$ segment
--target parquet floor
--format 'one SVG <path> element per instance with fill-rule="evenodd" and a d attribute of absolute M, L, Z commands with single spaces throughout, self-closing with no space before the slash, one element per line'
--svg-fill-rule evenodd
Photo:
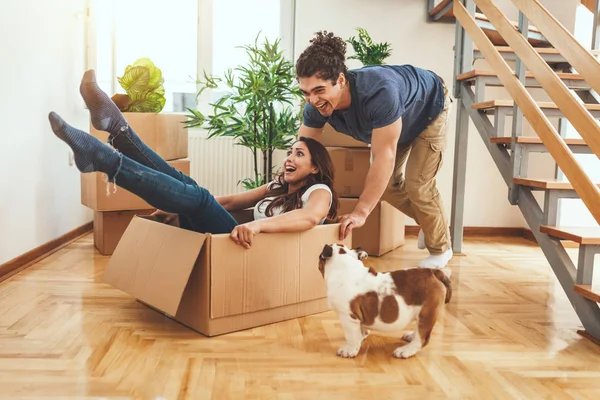
<path fill-rule="evenodd" d="M 373 335 L 367 338 L 358 357 L 352 360 L 335 357 L 335 350 L 343 341 L 343 333 L 337 320 L 330 312 L 209 339 L 191 331 L 136 302 L 126 295 L 99 281 L 108 259 L 93 251 L 92 236 L 88 235 L 25 271 L 0 284 L 0 397 L 4 399 L 86 399 L 90 398 L 195 399 L 485 399 L 600 399 L 600 348 L 575 333 L 581 326 L 539 248 L 521 238 L 467 238 L 464 248 L 467 257 L 455 257 L 451 262 L 454 296 L 434 331 L 430 345 L 412 359 L 400 360 L 390 357 L 400 337 Z M 371 258 L 365 262 L 380 271 L 414 265 L 425 253 L 416 249 L 416 238 L 409 238 L 406 246 L 379 259 Z"/>

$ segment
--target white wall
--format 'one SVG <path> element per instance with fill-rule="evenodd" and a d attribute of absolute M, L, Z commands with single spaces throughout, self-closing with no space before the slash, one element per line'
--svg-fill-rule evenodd
<path fill-rule="evenodd" d="M 2 121 L 0 155 L 0 222 L 0 264 L 58 237 L 92 220 L 91 212 L 80 204 L 79 171 L 73 166 L 69 166 L 69 148 L 52 134 L 46 115 L 53 110 L 78 128 L 86 128 L 88 115 L 79 96 L 78 86 L 84 67 L 84 0 L 55 0 L 51 1 L 23 0 L 18 1 L 0 0 L 0 42 L 2 89 L 0 100 L 0 113 Z"/>

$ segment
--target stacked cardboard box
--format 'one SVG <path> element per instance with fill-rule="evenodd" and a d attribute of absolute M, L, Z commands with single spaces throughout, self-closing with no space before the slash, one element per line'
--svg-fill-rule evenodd
<path fill-rule="evenodd" d="M 107 182 L 105 174 L 96 172 L 81 174 L 81 203 L 94 210 L 94 245 L 103 256 L 112 254 L 130 222 L 135 215 L 148 215 L 157 210 L 152 206 L 131 192 Z M 153 113 L 124 113 L 125 118 L 144 143 L 152 149 L 172 166 L 186 175 L 190 175 L 190 162 L 188 158 L 188 131 L 182 124 L 186 118 L 183 114 Z M 90 123 L 90 133 L 102 141 L 106 143 L 108 138 L 108 133 L 94 129 Z"/>
<path fill-rule="evenodd" d="M 352 212 L 363 190 L 370 165 L 371 155 L 370 146 L 351 137 L 335 131 L 330 125 L 326 124 L 319 140 L 325 145 L 332 159 L 335 169 L 335 182 L 334 187 L 340 199 L 340 207 L 337 215 L 341 215 Z M 375 256 L 380 256 L 404 244 L 405 215 L 385 201 L 380 201 L 367 219 L 365 224 L 360 228 L 354 230 L 352 247 L 360 247 L 370 255 Z"/>

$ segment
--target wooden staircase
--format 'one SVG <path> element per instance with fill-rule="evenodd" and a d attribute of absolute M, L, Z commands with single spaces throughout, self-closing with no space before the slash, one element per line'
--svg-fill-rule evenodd
<path fill-rule="evenodd" d="M 559 199 L 582 199 L 593 217 L 600 223 L 600 183 L 592 182 L 575 159 L 574 154 L 594 154 L 600 158 L 600 66 L 598 50 L 584 49 L 563 26 L 538 3 L 526 0 L 511 0 L 519 10 L 519 22 L 509 21 L 491 0 L 444 0 L 436 4 L 430 0 L 428 4 L 428 17 L 431 22 L 454 22 L 456 27 L 454 96 L 458 100 L 451 227 L 455 254 L 461 252 L 469 120 L 473 123 L 507 185 L 509 202 L 519 208 L 585 328 L 581 335 L 595 341 L 600 340 L 600 286 L 593 283 L 594 256 L 600 253 L 600 228 L 566 227 L 557 225 Z M 565 179 L 540 179 L 528 176 L 528 163 L 531 153 L 550 153 L 556 164 L 556 169 L 565 174 Z M 559 120 L 559 132 L 567 119 L 582 137 L 574 139 L 564 139 L 549 120 Z M 487 87 L 504 87 L 511 97 L 504 99 L 486 99 Z M 572 261 L 563 244 L 567 240 L 579 247 L 577 264 Z M 535 101 L 530 89 L 544 89 L 552 101 Z M 523 136 L 523 118 L 527 119 L 537 136 Z M 492 69 L 484 70 L 473 68 L 474 60 L 485 59 Z M 543 204 L 538 204 L 534 192 L 543 192 Z M 597 10 L 596 6 L 587 1 L 587 6 Z M 528 16 L 535 27 L 529 24 Z"/>
<path fill-rule="evenodd" d="M 443 0 L 428 11 L 430 21 L 443 22 L 455 22 L 454 10 L 453 5 L 453 0 Z M 480 27 L 488 36 L 493 43 L 498 46 L 507 46 L 506 42 L 493 25 L 485 15 L 480 12 L 476 12 L 474 15 L 477 22 Z M 529 29 L 529 41 L 533 47 L 547 47 L 551 46 L 550 44 L 537 28 L 531 26 Z M 518 22 L 511 21 L 514 27 L 518 29 Z M 429 7 L 432 7 L 434 1 L 429 1 Z"/>

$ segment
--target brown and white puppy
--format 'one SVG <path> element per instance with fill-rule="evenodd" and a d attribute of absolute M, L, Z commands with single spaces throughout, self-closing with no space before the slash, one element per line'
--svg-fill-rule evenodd
<path fill-rule="evenodd" d="M 351 249 L 339 244 L 325 245 L 319 257 L 319 268 L 325 280 L 329 305 L 337 314 L 343 327 L 346 343 L 338 349 L 337 356 L 354 357 L 358 354 L 362 341 L 369 334 L 369 330 L 386 332 L 403 330 L 413 320 L 417 320 L 417 329 L 413 332 L 404 333 L 403 339 L 409 343 L 394 350 L 393 355 L 398 358 L 407 358 L 414 355 L 429 342 L 431 333 L 440 312 L 446 303 L 450 302 L 452 291 L 450 281 L 444 271 L 439 269 L 419 268 L 403 269 L 379 274 L 371 268 L 365 267 L 362 261 L 368 255 L 359 249 Z"/>

